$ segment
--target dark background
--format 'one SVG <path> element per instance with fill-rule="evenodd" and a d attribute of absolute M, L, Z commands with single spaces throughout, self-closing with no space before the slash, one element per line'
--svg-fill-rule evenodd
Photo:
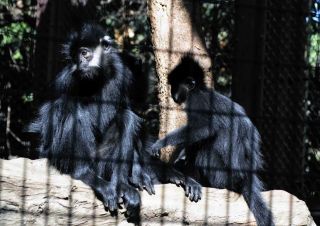
<path fill-rule="evenodd" d="M 264 179 L 267 189 L 283 189 L 306 201 L 316 220 L 320 217 L 320 0 L 203 0 L 201 9 L 202 29 L 206 44 L 213 61 L 213 72 L 216 89 L 243 105 L 248 113 L 259 129 L 263 140 L 263 152 L 266 161 Z M 156 82 L 153 51 L 150 39 L 150 29 L 147 15 L 146 0 L 72 0 L 68 1 L 64 0 L 0 0 L 0 135 L 0 157 L 8 159 L 19 156 L 36 158 L 33 148 L 28 146 L 30 139 L 22 131 L 27 122 L 34 117 L 37 107 L 48 95 L 47 86 L 64 64 L 60 52 L 60 48 L 67 34 L 71 29 L 80 25 L 84 21 L 93 20 L 102 24 L 116 41 L 122 51 L 129 52 L 140 58 L 145 72 L 149 77 L 148 82 L 143 84 L 147 99 L 137 110 L 149 123 L 155 135 L 158 128 Z"/>

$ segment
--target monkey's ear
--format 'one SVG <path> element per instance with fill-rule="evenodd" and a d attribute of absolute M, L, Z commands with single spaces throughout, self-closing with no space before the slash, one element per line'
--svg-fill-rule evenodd
<path fill-rule="evenodd" d="M 196 82 L 193 78 L 189 76 L 189 77 L 186 78 L 186 84 L 189 90 L 191 90 L 195 88 Z"/>
<path fill-rule="evenodd" d="M 111 46 L 112 45 L 113 47 L 114 43 L 110 36 L 105 35 L 104 37 L 100 39 L 100 44 L 105 47 Z"/>

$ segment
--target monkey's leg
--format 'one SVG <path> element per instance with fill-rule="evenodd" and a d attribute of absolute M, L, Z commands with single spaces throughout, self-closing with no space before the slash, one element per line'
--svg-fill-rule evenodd
<path fill-rule="evenodd" d="M 128 183 L 129 173 L 132 169 L 134 170 L 137 168 L 134 168 L 135 160 L 139 162 L 138 156 L 134 156 L 135 152 L 136 152 L 135 148 L 135 140 L 140 138 L 137 137 L 138 131 L 140 127 L 140 123 L 141 119 L 131 111 L 126 109 L 121 113 L 120 118 L 118 115 L 118 123 L 121 135 L 119 139 L 115 149 L 113 158 L 115 161 L 114 163 L 115 167 L 114 167 L 111 179 L 111 183 L 117 186 L 123 183 Z"/>

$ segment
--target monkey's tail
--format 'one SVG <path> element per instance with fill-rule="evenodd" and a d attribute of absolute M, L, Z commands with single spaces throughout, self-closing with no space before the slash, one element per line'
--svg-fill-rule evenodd
<path fill-rule="evenodd" d="M 258 226 L 274 226 L 273 216 L 272 213 L 266 205 L 261 195 L 261 190 L 257 187 L 249 183 L 244 185 L 242 192 L 242 194 L 249 208 L 252 212 L 256 220 Z M 253 176 L 254 178 L 253 183 L 257 183 L 254 181 L 255 179 L 259 180 Z"/>

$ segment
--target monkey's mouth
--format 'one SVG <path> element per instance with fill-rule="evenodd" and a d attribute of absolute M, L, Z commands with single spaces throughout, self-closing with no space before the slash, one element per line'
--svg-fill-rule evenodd
<path fill-rule="evenodd" d="M 89 79 L 94 79 L 100 75 L 101 73 L 100 67 L 87 67 L 89 68 L 84 68 L 78 69 L 78 73 L 76 74 L 78 74 L 80 78 Z"/>
<path fill-rule="evenodd" d="M 184 102 L 180 99 L 177 99 L 173 98 L 174 102 L 179 105 L 180 105 Z"/>
<path fill-rule="evenodd" d="M 182 95 L 172 95 L 172 100 L 173 98 L 174 102 L 180 105 L 185 102 L 186 98 L 186 96 Z"/>

